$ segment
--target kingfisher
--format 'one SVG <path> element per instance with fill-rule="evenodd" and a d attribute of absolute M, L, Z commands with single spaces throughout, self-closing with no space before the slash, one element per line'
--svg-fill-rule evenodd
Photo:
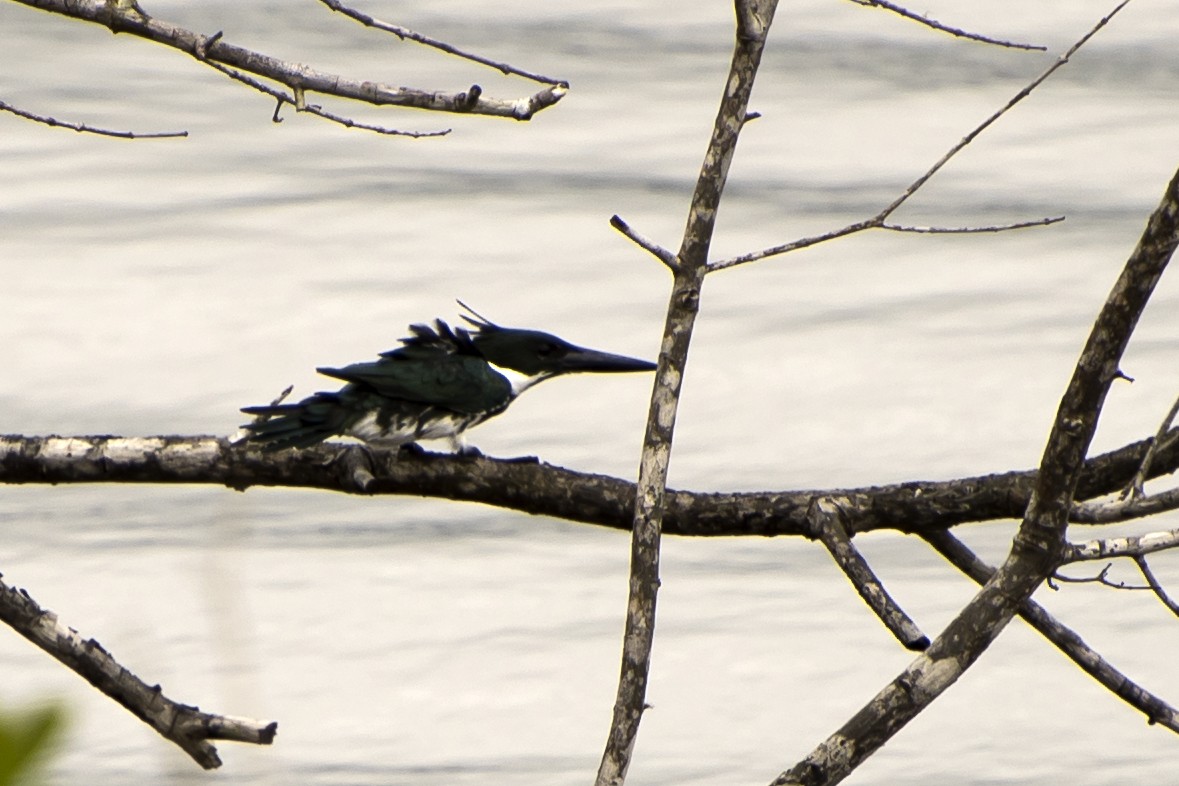
<path fill-rule="evenodd" d="M 655 370 L 655 363 L 577 346 L 546 332 L 499 326 L 461 303 L 471 314 L 461 316 L 473 329 L 450 325 L 438 318 L 433 325 L 412 324 L 409 337 L 400 340 L 402 346 L 380 354 L 379 359 L 336 368 L 318 367 L 318 373 L 347 383 L 336 392 L 319 392 L 296 403 L 245 407 L 241 411 L 256 418 L 245 426 L 247 443 L 259 444 L 264 451 L 310 447 L 336 435 L 351 436 L 377 448 L 395 448 L 422 440 L 448 439 L 455 453 L 478 456 L 479 451 L 466 445 L 463 432 L 506 410 L 521 392 L 548 378 L 578 372 L 634 372 Z"/>

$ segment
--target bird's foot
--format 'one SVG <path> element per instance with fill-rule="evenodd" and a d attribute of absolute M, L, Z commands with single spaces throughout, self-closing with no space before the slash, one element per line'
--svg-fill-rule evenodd
<path fill-rule="evenodd" d="M 400 445 L 397 449 L 396 454 L 399 458 L 401 456 L 412 457 L 421 457 L 425 455 L 429 452 L 416 442 L 410 442 Z"/>

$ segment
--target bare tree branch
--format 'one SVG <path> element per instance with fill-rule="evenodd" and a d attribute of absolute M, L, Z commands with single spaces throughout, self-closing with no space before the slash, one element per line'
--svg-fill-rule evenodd
<path fill-rule="evenodd" d="M 1066 563 L 1106 559 L 1116 557 L 1136 557 L 1179 547 L 1179 529 L 1118 538 L 1092 540 L 1077 544 L 1071 544 L 1066 547 L 1062 562 Z"/>
<path fill-rule="evenodd" d="M 1092 649 L 1073 631 L 1060 623 L 1035 601 L 1026 600 L 1020 605 L 1018 614 L 1084 671 L 1111 692 L 1145 715 L 1150 723 L 1157 723 L 1179 734 L 1179 711 L 1160 698 L 1142 688 L 1124 675 Z M 977 583 L 983 585 L 993 577 L 996 571 L 977 557 L 974 553 L 950 533 L 945 531 L 922 534 L 923 538 L 952 564 Z"/>
<path fill-rule="evenodd" d="M 318 0 L 334 11 L 345 15 L 369 27 L 391 33 L 402 40 L 410 40 L 455 56 L 493 68 L 505 74 L 516 75 L 534 81 L 568 88 L 569 84 L 566 80 L 553 78 L 516 68 L 508 64 L 463 51 L 442 41 L 420 34 L 401 26 L 379 20 L 365 13 L 344 5 L 336 0 Z"/>
<path fill-rule="evenodd" d="M 206 36 L 147 15 L 135 3 L 118 3 L 101 0 L 14 0 L 24 5 L 105 26 L 115 33 L 128 33 L 180 50 L 201 61 L 213 61 L 284 84 L 295 93 L 297 104 L 300 93 L 313 92 L 379 105 L 389 105 L 437 111 L 496 116 L 528 121 L 537 112 L 557 103 L 568 90 L 564 86 L 552 85 L 532 95 L 513 100 L 494 99 L 480 96 L 471 101 L 471 91 L 452 93 L 400 87 L 368 80 L 347 78 L 262 54 L 225 42 L 219 34 Z"/>
<path fill-rule="evenodd" d="M 813 499 L 808 516 L 814 529 L 814 535 L 818 537 L 865 602 L 887 628 L 906 649 L 921 651 L 929 647 L 930 642 L 913 621 L 892 598 L 852 542 L 842 522 L 842 513 L 837 503 L 830 497 Z"/>
<path fill-rule="evenodd" d="M 52 117 L 37 114 L 23 110 L 4 101 L 0 101 L 0 111 L 6 111 L 23 118 L 49 126 L 70 129 L 78 132 L 118 138 L 133 139 L 181 138 L 188 137 L 188 131 L 170 132 L 152 132 L 144 133 L 140 132 L 118 131 L 94 127 L 86 124 L 58 120 Z"/>
<path fill-rule="evenodd" d="M 18 590 L 0 581 L 0 619 L 38 647 L 54 657 L 183 750 L 205 769 L 215 769 L 222 763 L 210 740 L 226 740 L 265 745 L 273 743 L 278 724 L 202 712 L 197 707 L 181 704 L 163 695 L 159 686 L 148 685 L 120 664 L 95 639 L 85 639 L 74 629 L 63 624 L 56 614 L 39 606 L 25 590 Z"/>
<path fill-rule="evenodd" d="M 661 533 L 666 505 L 666 482 L 679 396 L 699 301 L 718 209 L 740 132 L 747 119 L 749 98 L 778 0 L 736 0 L 736 38 L 729 75 L 690 205 L 688 217 L 676 263 L 643 446 L 634 509 L 629 588 L 621 670 L 611 726 L 596 779 L 596 786 L 620 786 L 625 780 L 643 711 L 654 631 Z"/>
<path fill-rule="evenodd" d="M 885 0 L 849 0 L 864 7 L 873 7 L 887 10 L 936 30 L 948 33 L 953 36 L 1009 48 L 1044 51 L 1048 47 L 1037 45 L 1018 43 L 968 32 L 961 29 L 949 26 Z"/>
<path fill-rule="evenodd" d="M 923 174 L 915 180 L 891 203 L 873 217 L 830 232 L 801 239 L 709 264 L 709 270 L 718 270 L 752 262 L 803 248 L 868 229 L 883 227 L 889 216 L 893 213 L 928 182 L 940 169 L 984 131 L 1069 61 L 1071 57 L 1116 15 L 1130 0 L 1123 1 L 1104 17 L 1039 76 L 1023 88 L 1001 108 L 977 126 L 951 148 Z M 1055 222 L 1045 220 L 1040 222 L 1030 222 L 1029 226 Z"/>

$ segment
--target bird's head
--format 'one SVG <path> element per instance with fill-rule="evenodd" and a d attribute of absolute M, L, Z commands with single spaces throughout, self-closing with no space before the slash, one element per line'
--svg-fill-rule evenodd
<path fill-rule="evenodd" d="M 489 362 L 498 367 L 516 372 L 529 380 L 528 384 L 562 374 L 585 372 L 607 373 L 649 371 L 657 368 L 654 363 L 625 356 L 579 347 L 551 334 L 534 330 L 501 327 L 472 312 L 473 316 L 464 315 L 464 319 L 477 329 L 471 333 L 471 339 L 478 352 Z"/>

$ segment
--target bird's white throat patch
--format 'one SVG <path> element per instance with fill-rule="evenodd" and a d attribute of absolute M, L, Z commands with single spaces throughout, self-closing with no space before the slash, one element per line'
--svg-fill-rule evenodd
<path fill-rule="evenodd" d="M 544 379 L 546 375 L 540 374 L 529 376 L 513 369 L 499 366 L 489 362 L 492 369 L 506 378 L 509 382 L 511 386 L 513 397 L 517 396 L 522 392 L 538 382 Z"/>

